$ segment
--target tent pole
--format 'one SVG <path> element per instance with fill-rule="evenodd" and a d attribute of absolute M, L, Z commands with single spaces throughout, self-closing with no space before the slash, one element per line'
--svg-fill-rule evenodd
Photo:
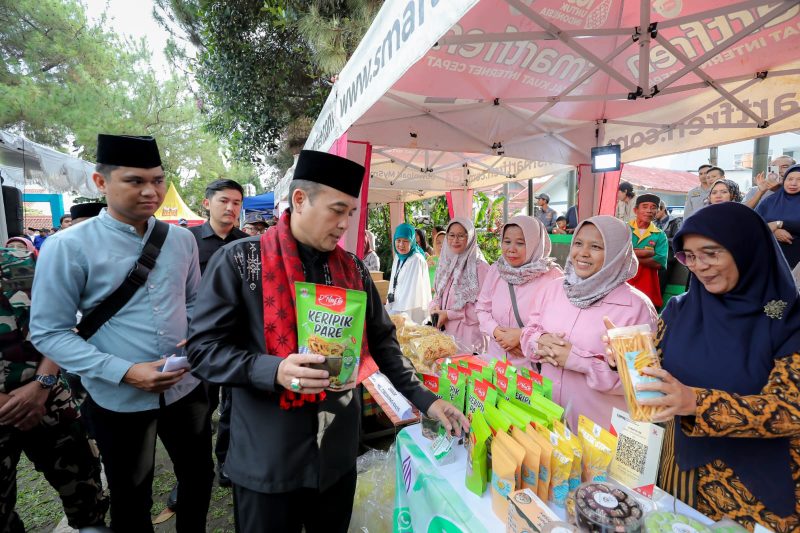
<path fill-rule="evenodd" d="M 769 162 L 769 146 L 770 136 L 765 136 L 754 139 L 754 152 L 752 170 L 752 184 L 755 185 L 755 179 L 758 173 L 762 172 L 766 173 Z"/>
<path fill-rule="evenodd" d="M 709 163 L 713 166 L 717 166 L 718 164 L 718 148 L 719 147 L 715 146 L 709 148 Z"/>
<path fill-rule="evenodd" d="M 503 218 L 504 224 L 508 222 L 509 216 L 509 186 L 507 182 L 503 186 L 503 192 L 504 196 L 503 201 Z"/>
<path fill-rule="evenodd" d="M 0 206 L 3 206 L 0 209 L 0 239 L 2 239 L 0 245 L 4 246 L 8 239 L 8 229 L 7 222 L 5 214 L 5 208 L 4 197 L 2 187 L 0 187 Z"/>
<path fill-rule="evenodd" d="M 533 180 L 529 178 L 528 183 L 528 197 L 527 204 L 528 216 L 533 216 L 534 195 L 533 192 Z"/>
<path fill-rule="evenodd" d="M 576 204 L 577 196 L 577 178 L 575 169 L 569 171 L 567 182 L 568 193 L 567 198 L 567 205 L 568 207 L 572 206 Z"/>

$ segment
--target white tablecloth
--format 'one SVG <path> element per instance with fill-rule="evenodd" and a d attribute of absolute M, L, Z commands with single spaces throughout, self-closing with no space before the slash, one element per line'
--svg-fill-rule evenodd
<path fill-rule="evenodd" d="M 428 532 L 433 525 L 436 531 L 482 533 L 505 531 L 505 522 L 496 517 L 491 507 L 491 498 L 489 488 L 480 498 L 465 487 L 465 475 L 467 453 L 463 446 L 455 446 L 455 463 L 443 466 L 437 465 L 430 451 L 430 441 L 421 435 L 421 425 L 415 424 L 404 429 L 397 436 L 397 474 L 395 520 L 394 530 L 399 533 Z M 713 524 L 711 520 L 660 489 L 656 489 L 653 500 L 658 509 L 677 512 L 691 517 L 705 524 Z M 565 508 L 551 505 L 552 510 L 563 519 L 566 513 Z"/>

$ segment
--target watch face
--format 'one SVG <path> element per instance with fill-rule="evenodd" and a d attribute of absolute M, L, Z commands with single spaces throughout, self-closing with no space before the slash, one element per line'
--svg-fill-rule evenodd
<path fill-rule="evenodd" d="M 56 384 L 57 380 L 56 376 L 50 375 L 43 375 L 38 378 L 38 381 L 48 388 L 53 386 Z"/>

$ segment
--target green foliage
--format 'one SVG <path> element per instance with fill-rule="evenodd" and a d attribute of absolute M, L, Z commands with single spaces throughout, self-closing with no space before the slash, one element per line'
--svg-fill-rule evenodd
<path fill-rule="evenodd" d="M 148 134 L 157 138 L 168 178 L 183 186 L 184 199 L 194 207 L 201 198 L 193 197 L 195 188 L 203 189 L 208 181 L 224 176 L 240 179 L 244 183 L 256 181 L 256 171 L 249 162 L 234 164 L 227 162 L 227 147 L 212 134 L 203 129 L 203 122 L 190 81 L 176 73 L 169 80 L 159 81 L 149 65 L 152 56 L 143 41 L 124 40 L 107 30 L 105 20 L 94 22 L 88 20 L 83 5 L 76 0 L 0 0 L 0 127 L 24 133 L 29 139 L 64 150 L 69 138 L 87 160 L 94 160 L 97 133 Z M 194 177 L 201 182 L 191 186 Z"/>
<path fill-rule="evenodd" d="M 331 76 L 339 71 L 356 47 L 381 4 L 381 0 L 190 0 L 156 0 L 158 17 L 169 30 L 174 23 L 183 31 L 183 36 L 200 49 L 196 59 L 190 61 L 176 43 L 171 49 L 176 60 L 188 62 L 201 88 L 201 104 L 208 130 L 229 141 L 237 158 L 248 161 L 257 154 L 272 156 L 292 144 L 286 129 L 303 118 L 316 118 L 332 86 Z M 288 159 L 283 155 L 269 161 L 281 167 Z"/>
<path fill-rule="evenodd" d="M 381 270 L 384 272 L 386 279 L 390 277 L 393 258 L 391 244 L 392 238 L 390 226 L 390 213 L 388 205 L 383 204 L 378 206 L 369 208 L 367 218 L 367 229 L 375 235 L 376 239 L 376 251 L 380 261 Z"/>

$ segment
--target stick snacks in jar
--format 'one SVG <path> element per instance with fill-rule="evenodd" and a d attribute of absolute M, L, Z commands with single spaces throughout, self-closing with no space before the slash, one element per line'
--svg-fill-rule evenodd
<path fill-rule="evenodd" d="M 631 418 L 636 421 L 652 422 L 655 418 L 665 407 L 657 406 L 642 406 L 638 401 L 662 397 L 663 393 L 655 391 L 637 391 L 637 386 L 641 384 L 657 382 L 661 380 L 641 373 L 644 368 L 661 368 L 660 362 L 654 344 L 650 327 L 646 324 L 633 326 L 615 328 L 608 330 L 608 334 L 613 352 L 616 357 L 618 372 Z"/>

